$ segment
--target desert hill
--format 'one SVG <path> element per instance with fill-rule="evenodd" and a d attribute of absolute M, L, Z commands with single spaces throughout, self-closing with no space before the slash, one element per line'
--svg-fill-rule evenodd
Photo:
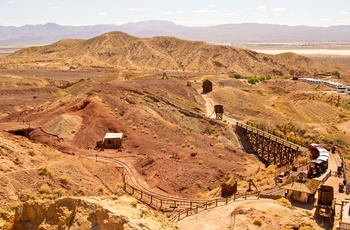
<path fill-rule="evenodd" d="M 235 136 L 234 123 L 249 121 L 260 127 L 297 140 L 324 143 L 328 149 L 335 143 L 340 151 L 346 152 L 350 143 L 348 138 L 350 113 L 348 96 L 336 94 L 333 88 L 296 81 L 283 77 L 285 71 L 325 71 L 335 67 L 290 53 L 273 56 L 225 46 L 216 46 L 201 42 L 191 42 L 169 37 L 158 37 L 142 39 L 118 32 L 113 32 L 88 40 L 66 40 L 47 46 L 24 49 L 1 60 L 0 81 L 1 108 L 0 113 L 0 157 L 1 165 L 0 203 L 3 208 L 28 207 L 20 203 L 30 200 L 52 200 L 66 196 L 102 196 L 111 197 L 122 194 L 122 171 L 115 163 L 99 161 L 97 157 L 109 157 L 121 160 L 130 167 L 139 181 L 149 190 L 163 195 L 186 198 L 207 198 L 215 194 L 223 181 L 232 176 L 238 180 L 240 190 L 246 190 L 249 179 L 253 179 L 260 190 L 267 193 L 274 187 L 274 168 L 268 168 L 253 154 L 248 154 Z M 236 79 L 230 74 L 222 74 L 219 63 L 231 63 L 242 69 L 242 73 L 251 74 L 256 70 L 258 76 L 269 73 L 273 78 L 263 80 L 256 84 L 249 84 L 246 78 Z M 106 132 L 123 132 L 122 148 L 112 150 L 96 148 L 96 142 L 102 140 Z M 224 120 L 215 120 L 212 107 L 218 103 L 224 106 Z M 190 71 L 172 69 L 179 61 L 196 66 Z M 212 81 L 214 91 L 202 94 L 202 84 L 205 79 Z M 340 79 L 329 76 L 323 78 L 347 83 L 348 77 L 345 73 Z M 295 217 L 287 226 L 300 225 L 299 219 Z M 98 214 L 89 209 L 82 212 L 93 217 Z M 69 67 L 76 65 L 79 69 L 69 72 Z M 48 201 L 42 207 L 49 207 L 53 204 Z M 23 128 L 28 129 L 28 133 L 20 132 Z M 167 78 L 163 79 L 163 72 L 167 72 Z M 269 217 L 266 223 L 274 221 Z M 248 216 L 249 222 L 254 218 Z M 85 224 L 98 223 L 91 221 Z"/>
<path fill-rule="evenodd" d="M 253 179 L 261 191 L 274 185 L 272 172 L 256 159 L 254 155 L 245 153 L 235 139 L 230 118 L 245 122 L 249 120 L 270 128 L 275 128 L 287 121 L 292 121 L 298 129 L 293 130 L 298 136 L 304 132 L 303 138 L 309 138 L 313 141 L 322 141 L 326 134 L 344 130 L 339 125 L 346 125 L 350 112 L 343 108 L 348 102 L 344 95 L 339 100 L 340 106 L 336 106 L 337 97 L 330 93 L 332 89 L 286 79 L 273 79 L 264 81 L 257 85 L 250 85 L 244 80 L 222 75 L 196 75 L 192 76 L 169 74 L 169 79 L 164 79 L 156 74 L 137 72 L 121 72 L 93 78 L 87 78 L 71 82 L 63 87 L 58 87 L 52 79 L 54 75 L 46 75 L 46 70 L 39 77 L 32 77 L 38 88 L 52 87 L 56 91 L 46 103 L 37 104 L 36 100 L 44 100 L 46 96 L 26 91 L 21 93 L 37 96 L 35 100 L 28 100 L 27 105 L 14 111 L 2 111 L 1 127 L 17 121 L 23 121 L 33 129 L 27 137 L 15 136 L 7 132 L 1 132 L 2 178 L 1 194 L 3 207 L 17 205 L 19 201 L 32 200 L 49 200 L 64 196 L 108 195 L 121 194 L 121 175 L 116 165 L 85 159 L 85 155 L 96 156 L 106 156 L 121 159 L 132 167 L 139 180 L 143 181 L 147 188 L 158 193 L 174 196 L 198 198 L 209 197 L 208 192 L 218 187 L 228 176 L 232 175 L 239 180 L 240 187 L 245 188 L 247 179 Z M 225 108 L 224 121 L 217 121 L 206 114 L 214 108 L 207 108 L 201 89 L 202 79 L 210 79 L 214 84 L 214 91 L 206 95 L 216 103 L 224 104 Z M 121 150 L 94 151 L 96 141 L 101 140 L 105 132 L 122 132 L 125 136 Z M 19 86 L 23 79 L 6 77 L 2 84 Z M 290 226 L 300 224 L 297 219 L 289 222 Z M 6 108 L 10 108 L 14 101 L 7 101 Z M 8 89 L 4 89 L 6 97 L 10 95 Z M 192 82 L 192 87 L 186 86 L 188 81 Z M 54 72 L 61 78 L 60 72 Z"/>
<path fill-rule="evenodd" d="M 62 40 L 51 45 L 27 48 L 20 50 L 6 58 L 1 60 L 0 65 L 3 68 L 17 68 L 20 66 L 28 68 L 45 68 L 68 69 L 73 66 L 83 69 L 99 68 L 110 69 L 144 71 L 192 71 L 206 73 L 237 73 L 247 76 L 259 76 L 268 74 L 281 76 L 288 75 L 312 76 L 319 73 L 334 71 L 337 67 L 327 64 L 292 53 L 274 56 L 255 52 L 250 50 L 237 48 L 230 46 L 214 45 L 203 42 L 182 40 L 174 37 L 162 37 L 140 38 L 129 35 L 122 32 L 111 32 L 86 40 L 76 40 L 72 39 Z"/>

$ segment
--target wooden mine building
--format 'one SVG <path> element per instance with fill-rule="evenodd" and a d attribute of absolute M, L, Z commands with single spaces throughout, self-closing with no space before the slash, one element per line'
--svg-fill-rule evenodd
<path fill-rule="evenodd" d="M 123 133 L 106 133 L 106 134 L 102 141 L 102 147 L 108 149 L 116 149 L 121 147 L 122 143 L 122 141 Z"/>
<path fill-rule="evenodd" d="M 212 82 L 208 80 L 205 80 L 202 85 L 203 91 L 203 93 L 208 93 L 212 91 L 213 89 Z"/>
<path fill-rule="evenodd" d="M 218 120 L 222 120 L 223 118 L 224 109 L 223 111 L 223 105 L 215 105 L 214 108 L 216 115 L 216 119 Z"/>

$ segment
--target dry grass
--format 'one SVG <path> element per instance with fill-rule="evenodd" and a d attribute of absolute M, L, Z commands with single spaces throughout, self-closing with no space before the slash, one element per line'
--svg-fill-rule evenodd
<path fill-rule="evenodd" d="M 43 194 L 52 194 L 52 190 L 51 190 L 50 186 L 46 185 L 42 185 L 39 190 L 40 193 Z"/>
<path fill-rule="evenodd" d="M 19 195 L 19 197 L 20 201 L 25 202 L 29 200 L 37 200 L 38 198 L 35 192 L 34 192 L 30 189 L 25 189 L 21 191 Z"/>
<path fill-rule="evenodd" d="M 292 207 L 291 202 L 287 199 L 283 197 L 276 200 L 278 203 L 279 203 L 284 205 L 288 207 Z"/>
<path fill-rule="evenodd" d="M 71 178 L 70 177 L 66 175 L 63 175 L 59 177 L 60 184 L 61 183 L 64 185 L 66 185 L 70 183 L 71 182 Z"/>
<path fill-rule="evenodd" d="M 45 165 L 46 166 L 41 166 L 39 169 L 39 175 L 52 177 L 53 176 L 53 172 L 49 167 Z"/>

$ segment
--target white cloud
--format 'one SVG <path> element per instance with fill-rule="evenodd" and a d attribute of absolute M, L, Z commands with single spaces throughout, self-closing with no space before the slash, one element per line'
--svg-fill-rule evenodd
<path fill-rule="evenodd" d="M 287 9 L 283 8 L 275 8 L 277 9 L 273 9 L 273 11 L 278 12 L 285 11 Z"/>
<path fill-rule="evenodd" d="M 14 4 L 16 2 L 12 1 L 7 1 L 8 4 Z"/>
<path fill-rule="evenodd" d="M 266 9 L 266 7 L 264 6 L 260 6 L 256 9 L 260 11 L 265 11 Z"/>
<path fill-rule="evenodd" d="M 146 9 L 138 8 L 130 8 L 127 10 L 132 11 L 143 11 Z"/>
<path fill-rule="evenodd" d="M 209 11 L 210 10 L 203 9 L 194 11 L 196 13 L 208 13 Z"/>
<path fill-rule="evenodd" d="M 343 15 L 345 15 L 349 13 L 346 11 L 341 11 L 337 13 Z"/>
<path fill-rule="evenodd" d="M 103 12 L 99 12 L 98 15 L 107 15 L 107 13 Z"/>
<path fill-rule="evenodd" d="M 182 11 L 166 11 L 168 12 L 164 12 L 164 14 L 181 14 L 184 12 Z"/>
<path fill-rule="evenodd" d="M 62 8 L 57 6 L 52 6 L 51 9 L 58 10 Z"/>

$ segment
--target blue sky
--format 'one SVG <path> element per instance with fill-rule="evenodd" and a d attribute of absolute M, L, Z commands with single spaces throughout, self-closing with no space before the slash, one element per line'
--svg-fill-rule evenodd
<path fill-rule="evenodd" d="M 88 0 L 0 0 L 0 25 L 11 26 L 20 26 L 28 24 L 44 24 L 50 22 L 65 25 L 125 24 L 123 23 L 151 20 L 162 20 L 171 21 L 177 24 L 187 26 L 206 26 L 231 23 L 263 23 L 287 25 L 293 26 L 298 25 L 318 26 L 325 27 L 335 25 L 350 25 L 350 0 L 234 0 L 175 0 L 171 1 L 159 0 L 100 0 L 96 1 Z"/>

